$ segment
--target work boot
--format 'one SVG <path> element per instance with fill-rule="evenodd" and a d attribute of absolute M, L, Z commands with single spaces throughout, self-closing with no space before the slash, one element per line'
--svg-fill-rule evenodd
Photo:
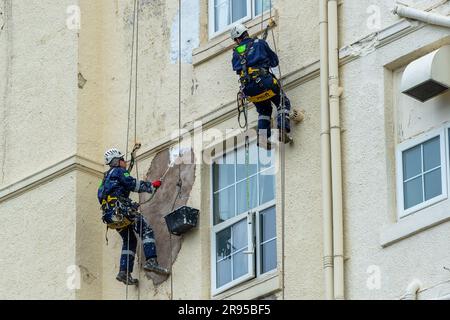
<path fill-rule="evenodd" d="M 127 285 L 138 285 L 138 280 L 133 278 L 132 278 L 131 274 L 127 274 L 127 272 L 125 271 L 120 271 L 116 277 L 117 280 Z"/>
<path fill-rule="evenodd" d="M 161 267 L 158 263 L 156 258 L 151 258 L 147 260 L 143 268 L 147 271 L 150 272 L 154 272 L 163 275 L 169 275 L 170 273 L 170 271 L 168 269 Z"/>
<path fill-rule="evenodd" d="M 293 141 L 293 139 L 288 133 L 284 132 L 282 133 L 280 133 L 279 140 L 279 141 L 284 143 L 287 144 L 292 143 Z"/>

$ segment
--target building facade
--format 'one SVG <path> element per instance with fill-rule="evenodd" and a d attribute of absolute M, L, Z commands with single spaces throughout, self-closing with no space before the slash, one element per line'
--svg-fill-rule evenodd
<path fill-rule="evenodd" d="M 77 0 L 45 1 L 4 0 L 0 2 L 0 125 L 0 212 L 1 218 L 0 299 L 325 299 L 331 284 L 325 275 L 337 259 L 324 254 L 325 242 L 321 138 L 330 132 L 321 125 L 321 102 L 320 52 L 321 0 L 186 0 L 180 1 L 138 0 L 137 16 L 133 0 Z M 402 93 L 406 69 L 415 61 L 450 45 L 450 29 L 393 14 L 394 0 L 347 0 L 329 2 L 338 6 L 340 128 L 341 148 L 343 235 L 343 294 L 334 298 L 359 299 L 440 299 L 450 296 L 450 201 L 448 196 L 450 185 L 450 93 L 446 91 L 424 103 Z M 280 56 L 280 68 L 276 70 L 294 107 L 305 112 L 304 121 L 293 124 L 294 143 L 268 154 L 250 140 L 248 159 L 236 112 L 237 75 L 231 70 L 232 41 L 228 38 L 231 24 L 244 22 L 253 34 L 260 34 L 272 17 L 277 23 L 267 40 Z M 139 288 L 127 287 L 116 281 L 122 239 L 112 230 L 107 245 L 96 192 L 104 171 L 103 152 L 113 145 L 129 153 L 135 140 L 143 144 L 138 153 L 138 175 L 140 179 L 158 178 L 169 168 L 160 193 L 141 208 L 155 230 L 160 263 L 172 267 L 172 276 L 164 279 L 148 275 L 136 265 L 134 276 L 140 280 Z M 200 209 L 198 226 L 181 237 L 169 237 L 163 216 L 171 210 L 168 199 Z M 447 17 L 450 13 L 449 0 L 402 0 L 401 5 Z M 168 168 L 178 151 L 193 149 L 194 163 Z M 185 188 L 175 200 L 177 175 L 182 173 Z M 249 127 L 256 127 L 257 112 L 249 106 Z M 450 71 L 449 60 L 438 66 Z"/>

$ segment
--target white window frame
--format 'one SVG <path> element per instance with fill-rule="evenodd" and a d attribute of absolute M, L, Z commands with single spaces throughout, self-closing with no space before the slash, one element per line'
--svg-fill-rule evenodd
<path fill-rule="evenodd" d="M 235 25 L 239 23 L 245 23 L 251 20 L 259 17 L 264 14 L 270 11 L 268 10 L 264 11 L 260 14 L 256 15 L 256 7 L 255 2 L 260 0 L 247 0 L 247 16 L 246 16 L 239 20 L 231 23 L 231 24 L 215 32 L 215 19 L 214 0 L 208 0 L 208 19 L 209 39 L 212 39 L 230 30 Z M 272 1 L 272 7 L 273 5 L 273 0 Z"/>
<path fill-rule="evenodd" d="M 210 174 L 210 196 L 211 194 L 210 209 L 211 232 L 210 236 L 211 246 L 210 258 L 211 268 L 211 290 L 213 296 L 217 295 L 253 278 L 257 277 L 261 275 L 260 250 L 261 238 L 260 231 L 260 212 L 272 207 L 276 207 L 276 198 L 259 206 L 260 189 L 259 191 L 259 174 L 264 171 L 269 170 L 273 170 L 272 166 L 256 173 L 257 181 L 257 200 L 258 206 L 218 224 L 214 226 L 214 184 L 213 165 L 211 165 Z M 237 279 L 231 281 L 225 285 L 217 289 L 217 272 L 216 249 L 216 239 L 217 233 L 245 219 L 247 219 L 248 245 L 248 262 L 249 272 Z M 233 148 L 228 148 L 219 153 L 212 158 L 212 163 L 226 154 L 233 152 L 244 146 L 245 142 L 237 142 Z M 249 143 L 256 142 L 256 137 L 250 139 Z M 264 273 L 264 275 L 277 271 L 277 267 L 274 270 Z M 235 188 L 239 182 L 244 180 L 235 181 Z M 235 189 L 235 202 L 236 198 L 237 189 Z M 252 174 L 249 178 L 256 176 Z"/>
<path fill-rule="evenodd" d="M 448 142 L 447 135 L 448 131 L 444 128 L 438 128 L 440 129 L 432 130 L 413 139 L 408 140 L 398 145 L 396 154 L 397 176 L 397 204 L 398 220 L 402 219 L 418 211 L 428 207 L 444 200 L 448 198 L 448 178 L 447 174 L 448 170 L 448 149 L 447 151 Z M 404 206 L 403 162 L 403 152 L 438 136 L 440 137 L 441 167 L 441 173 L 442 195 L 433 198 L 405 210 Z M 422 162 L 423 160 L 423 154 L 422 156 Z"/>
<path fill-rule="evenodd" d="M 254 253 L 254 246 L 255 246 L 253 234 L 254 219 L 254 215 L 251 210 L 229 219 L 226 221 L 212 227 L 211 238 L 211 261 L 212 281 L 213 295 L 216 295 L 229 289 L 243 282 L 255 277 L 255 269 L 254 262 L 255 264 Z M 216 246 L 216 237 L 219 232 L 232 226 L 242 221 L 247 220 L 248 249 L 245 253 L 248 254 L 248 272 L 242 276 L 224 285 L 217 289 L 217 276 Z"/>
<path fill-rule="evenodd" d="M 209 0 L 208 10 L 209 12 L 209 18 L 208 22 L 209 30 L 209 38 L 211 39 L 230 30 L 233 26 L 239 23 L 244 23 L 252 19 L 252 0 L 246 0 L 247 2 L 247 16 L 244 17 L 232 23 L 224 28 L 217 31 L 213 30 L 215 29 L 215 15 L 214 0 Z"/>
<path fill-rule="evenodd" d="M 256 241 L 255 239 L 256 253 L 256 259 L 259 259 L 256 263 L 256 267 L 257 271 L 256 273 L 257 277 L 262 276 L 260 275 L 265 274 L 264 275 L 272 273 L 277 272 L 277 267 L 273 270 L 266 272 L 267 273 L 262 273 L 261 268 L 262 270 L 261 259 L 261 234 L 260 230 L 261 222 L 261 212 L 272 207 L 275 207 L 275 216 L 276 214 L 276 201 L 275 199 L 257 208 L 256 213 L 255 211 L 256 218 L 255 229 Z M 270 240 L 274 240 L 274 238 L 276 242 L 278 238 L 277 234 L 276 237 L 265 242 L 269 242 Z M 277 261 L 278 263 L 278 258 Z"/>
<path fill-rule="evenodd" d="M 261 15 L 265 15 L 270 12 L 270 8 L 269 10 L 262 11 L 262 13 L 258 14 L 256 14 L 256 2 L 260 1 L 262 0 L 252 0 L 252 17 L 253 19 L 263 16 Z M 272 9 L 275 0 L 271 0 Z"/>

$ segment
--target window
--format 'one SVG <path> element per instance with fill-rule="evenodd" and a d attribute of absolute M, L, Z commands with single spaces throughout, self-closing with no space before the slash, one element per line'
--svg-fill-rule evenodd
<path fill-rule="evenodd" d="M 272 0 L 209 0 L 209 33 L 211 38 L 230 29 L 233 24 L 238 23 L 242 23 L 262 14 L 265 11 L 270 10 Z"/>
<path fill-rule="evenodd" d="M 398 202 L 400 219 L 408 215 L 444 199 L 447 197 L 446 154 L 445 134 L 443 129 L 426 134 L 421 138 L 411 141 L 407 141 L 399 146 L 397 165 L 398 169 L 399 200 Z"/>
<path fill-rule="evenodd" d="M 260 15 L 264 12 L 269 11 L 272 5 L 272 1 L 274 0 L 253 0 L 254 4 L 254 15 L 255 17 Z"/>
<path fill-rule="evenodd" d="M 255 143 L 251 143 L 247 155 L 245 146 L 240 147 L 217 158 L 212 165 L 212 227 L 211 244 L 212 282 L 213 294 L 217 294 L 247 280 L 276 269 L 277 265 L 276 238 L 275 176 L 274 153 L 258 148 Z"/>

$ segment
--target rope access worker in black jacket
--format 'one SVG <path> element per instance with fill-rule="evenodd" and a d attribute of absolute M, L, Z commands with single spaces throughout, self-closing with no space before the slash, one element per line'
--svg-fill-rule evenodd
<path fill-rule="evenodd" d="M 165 275 L 169 274 L 168 270 L 158 265 L 156 251 L 155 241 L 153 231 L 147 222 L 141 214 L 136 211 L 140 204 L 132 202 L 129 198 L 130 192 L 147 192 L 153 194 L 161 185 L 161 180 L 157 180 L 152 182 L 140 181 L 131 176 L 126 168 L 126 163 L 124 159 L 124 155 L 118 150 L 114 148 L 105 152 L 105 163 L 111 167 L 105 174 L 104 178 L 98 190 L 98 199 L 102 206 L 103 214 L 102 220 L 109 228 L 117 230 L 123 240 L 122 249 L 120 260 L 120 271 L 116 278 L 119 281 L 129 285 L 138 285 L 138 280 L 131 277 L 133 270 L 137 244 L 136 235 L 140 235 L 143 245 L 146 262 L 143 268 L 147 271 Z"/>
<path fill-rule="evenodd" d="M 240 76 L 241 88 L 243 92 L 250 102 L 253 102 L 259 115 L 258 120 L 258 145 L 270 150 L 271 125 L 272 103 L 277 107 L 277 126 L 279 130 L 283 128 L 280 140 L 285 143 L 291 143 L 292 139 L 289 134 L 291 130 L 290 125 L 289 113 L 291 109 L 291 102 L 282 90 L 278 81 L 275 76 L 271 73 L 270 69 L 279 66 L 279 60 L 277 54 L 271 49 L 266 41 L 262 39 L 254 39 L 249 36 L 248 30 L 243 24 L 238 24 L 231 29 L 231 37 L 237 45 L 233 51 L 232 65 L 235 72 Z"/>

